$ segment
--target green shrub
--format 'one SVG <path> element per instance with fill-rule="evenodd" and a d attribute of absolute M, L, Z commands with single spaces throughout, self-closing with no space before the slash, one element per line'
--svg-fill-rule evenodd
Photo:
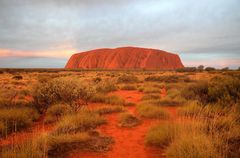
<path fill-rule="evenodd" d="M 142 103 L 144 104 L 141 104 L 137 105 L 137 111 L 141 117 L 150 118 L 165 119 L 169 117 L 169 113 L 165 110 L 158 106 L 157 106 L 146 104 Z"/>
<path fill-rule="evenodd" d="M 119 121 L 119 125 L 122 127 L 132 127 L 136 126 L 140 124 L 140 120 L 136 117 L 133 115 L 129 113 L 122 113 L 121 115 L 120 113 Z"/>
<path fill-rule="evenodd" d="M 177 125 L 173 124 L 160 124 L 162 125 L 157 125 L 151 128 L 147 133 L 145 137 L 145 142 L 147 145 L 151 145 L 163 147 L 168 146 L 175 138 L 179 130 L 179 127 Z"/>
<path fill-rule="evenodd" d="M 127 75 L 123 74 L 125 75 L 120 76 L 117 81 L 119 82 L 117 83 L 134 83 L 139 82 L 139 81 L 138 77 L 137 77 L 133 75 Z"/>
<path fill-rule="evenodd" d="M 81 132 L 96 128 L 99 125 L 106 123 L 105 119 L 103 118 L 98 114 L 97 113 L 86 110 L 83 110 L 74 115 L 68 115 L 63 117 L 58 123 L 56 127 L 56 133 L 72 133 Z"/>

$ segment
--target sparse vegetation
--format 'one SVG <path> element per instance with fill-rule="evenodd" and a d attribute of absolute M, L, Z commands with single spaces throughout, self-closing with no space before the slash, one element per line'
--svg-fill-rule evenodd
<path fill-rule="evenodd" d="M 121 87 L 121 90 L 136 90 L 137 89 L 136 86 L 132 85 L 125 85 Z"/>
<path fill-rule="evenodd" d="M 103 114 L 107 114 L 112 113 L 121 112 L 125 110 L 123 106 L 113 106 L 105 105 L 107 106 L 102 106 L 95 109 L 94 111 L 95 111 L 101 115 Z"/>
<path fill-rule="evenodd" d="M 168 158 L 175 158 L 184 157 L 189 158 L 196 157 L 203 158 L 207 157 L 218 158 L 238 158 L 240 154 L 240 123 L 240 75 L 239 71 L 225 69 L 217 70 L 206 68 L 207 73 L 202 65 L 197 68 L 186 68 L 180 72 L 170 71 L 148 71 L 144 70 L 134 71 L 119 70 L 115 71 L 98 70 L 94 71 L 76 70 L 63 71 L 56 69 L 31 70 L 5 69 L 0 71 L 0 93 L 0 157 L 6 158 L 27 157 L 67 157 L 74 152 L 85 150 L 89 152 L 99 152 L 104 151 L 104 155 L 108 153 L 112 142 L 127 144 L 119 136 L 130 133 L 128 143 L 138 146 L 143 146 L 139 150 L 145 145 L 150 147 L 155 145 L 154 150 L 160 149 L 160 157 L 164 155 Z M 14 76 L 23 76 L 20 80 L 14 78 Z M 36 132 L 38 125 L 40 130 Z M 144 141 L 140 141 L 144 135 Z M 40 110 L 40 114 L 35 109 Z M 145 134 L 146 129 L 149 129 Z"/>
<path fill-rule="evenodd" d="M 148 118 L 164 119 L 168 118 L 169 116 L 168 112 L 162 108 L 158 106 L 151 105 L 142 103 L 142 104 L 137 105 L 137 111 L 141 117 Z"/>
<path fill-rule="evenodd" d="M 133 115 L 129 113 L 122 113 L 119 118 L 119 126 L 124 127 L 132 127 L 136 126 L 140 124 L 140 120 L 138 118 Z"/>
<path fill-rule="evenodd" d="M 20 75 L 16 75 L 16 76 L 11 77 L 16 80 L 22 80 L 24 78 Z"/>
<path fill-rule="evenodd" d="M 58 122 L 56 130 L 56 133 L 70 133 L 83 132 L 87 130 L 93 129 L 97 127 L 99 125 L 106 123 L 106 120 L 103 118 L 98 114 L 97 113 L 86 110 L 83 110 L 74 115 L 67 115 L 63 117 L 61 121 Z"/>
<path fill-rule="evenodd" d="M 77 111 L 82 106 L 87 105 L 87 103 L 95 92 L 92 86 L 82 83 L 76 80 L 71 80 L 63 78 L 57 78 L 45 83 L 40 83 L 35 87 L 33 95 L 35 103 L 37 107 L 41 112 L 45 111 L 48 107 L 49 105 L 59 103 L 68 103 L 73 109 Z"/>
<path fill-rule="evenodd" d="M 65 104 L 55 104 L 51 106 L 47 109 L 46 113 L 45 122 L 48 123 L 52 123 L 57 121 L 63 116 L 70 113 L 71 111 L 71 109 L 69 105 Z"/>
<path fill-rule="evenodd" d="M 37 119 L 39 115 L 38 114 L 34 109 L 28 108 L 24 107 L 26 108 L 1 108 L 0 111 L 0 133 L 1 131 L 0 136 L 6 136 L 11 133 L 20 131 L 22 129 L 28 127 L 32 124 L 33 121 Z"/>
<path fill-rule="evenodd" d="M 182 82 L 190 82 L 190 81 L 189 77 L 188 77 L 184 75 L 172 75 L 166 76 L 168 75 L 164 75 L 160 76 L 150 76 L 144 79 L 146 80 L 144 81 L 159 82 L 173 83 Z"/>
<path fill-rule="evenodd" d="M 118 78 L 118 83 L 134 83 L 139 82 L 139 81 L 138 77 L 137 77 L 133 75 L 125 75 L 125 74 L 121 76 Z"/>
<path fill-rule="evenodd" d="M 145 137 L 145 143 L 148 145 L 152 145 L 156 146 L 165 147 L 169 145 L 174 140 L 176 135 L 177 135 L 179 129 L 178 125 L 172 124 L 163 124 L 155 126 L 150 129 Z"/>

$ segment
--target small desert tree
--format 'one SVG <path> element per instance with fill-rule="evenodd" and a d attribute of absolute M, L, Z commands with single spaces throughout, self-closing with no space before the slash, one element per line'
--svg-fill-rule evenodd
<path fill-rule="evenodd" d="M 203 65 L 199 65 L 197 69 L 198 69 L 198 71 L 202 72 L 204 70 L 204 66 Z"/>
<path fill-rule="evenodd" d="M 57 78 L 45 83 L 39 83 L 35 86 L 33 95 L 34 101 L 36 106 L 40 112 L 44 112 L 48 107 L 49 105 L 59 103 L 65 103 L 69 104 L 72 108 L 72 109 L 76 111 L 81 107 L 85 105 L 87 105 L 88 101 L 95 92 L 93 88 L 90 85 L 82 83 L 78 80 L 62 78 Z"/>

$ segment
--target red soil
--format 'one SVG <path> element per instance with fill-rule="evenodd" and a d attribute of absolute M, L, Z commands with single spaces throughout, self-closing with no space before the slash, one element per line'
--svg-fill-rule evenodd
<path fill-rule="evenodd" d="M 111 150 L 105 153 L 83 152 L 75 152 L 70 155 L 71 158 L 78 158 L 82 157 L 87 158 L 124 158 L 122 157 L 129 158 L 157 158 L 164 157 L 164 153 L 161 149 L 153 147 L 148 147 L 144 145 L 144 137 L 147 132 L 149 128 L 158 123 L 164 122 L 160 120 L 148 119 L 141 120 L 143 121 L 139 126 L 131 128 L 122 128 L 117 126 L 118 122 L 118 114 L 110 114 L 106 116 L 109 124 L 104 125 L 99 128 L 100 132 L 113 137 L 115 141 L 113 145 Z M 117 91 L 110 94 L 117 95 L 125 99 L 130 102 L 138 103 L 142 97 L 143 93 L 136 91 L 126 91 L 120 90 L 122 91 Z M 133 106 L 128 108 L 128 112 L 129 111 L 137 115 L 136 108 L 137 107 Z M 173 117 L 176 114 L 174 108 L 167 108 Z"/>
<path fill-rule="evenodd" d="M 89 69 L 93 68 L 114 69 L 134 69 L 138 68 L 143 69 L 176 69 L 184 67 L 178 55 L 161 50 L 153 49 L 142 48 L 132 47 L 120 47 L 122 48 L 110 49 L 100 49 L 79 53 L 72 55 L 65 67 L 66 68 L 78 68 Z"/>
<path fill-rule="evenodd" d="M 129 158 L 157 158 L 164 157 L 164 153 L 161 149 L 153 147 L 149 147 L 144 145 L 144 137 L 150 127 L 156 124 L 163 122 L 162 120 L 147 119 L 143 119 L 141 124 L 139 126 L 131 128 L 122 128 L 117 126 L 118 122 L 118 114 L 110 114 L 106 116 L 109 123 L 98 128 L 101 133 L 105 134 L 114 138 L 115 142 L 112 146 L 112 150 L 104 153 L 86 152 L 80 151 L 76 151 L 72 153 L 69 157 L 76 158 L 80 157 L 89 158 L 124 158 L 122 157 Z M 25 130 L 21 132 L 12 134 L 5 139 L 0 141 L 0 147 L 3 146 L 19 143 L 21 143 L 32 138 L 41 134 L 42 133 L 54 130 L 53 126 L 48 126 L 44 125 L 44 115 L 29 129 Z M 143 93 L 136 91 L 117 91 L 110 94 L 111 95 L 117 95 L 123 98 L 129 102 L 138 103 L 142 97 Z M 176 108 L 172 107 L 165 108 L 170 112 L 172 118 L 176 118 Z M 137 115 L 136 106 L 128 107 L 128 111 L 133 113 L 133 114 Z M 92 104 L 89 106 L 96 107 L 100 106 L 103 104 Z M 166 90 L 162 90 L 161 95 L 164 96 L 166 95 Z"/>

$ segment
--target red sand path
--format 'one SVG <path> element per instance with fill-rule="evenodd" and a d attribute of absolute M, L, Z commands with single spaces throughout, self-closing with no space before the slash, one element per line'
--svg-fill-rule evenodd
<path fill-rule="evenodd" d="M 77 151 L 71 154 L 69 157 L 74 158 L 130 158 L 157 158 L 164 157 L 163 152 L 158 148 L 152 147 L 148 147 L 144 145 L 144 137 L 150 127 L 158 123 L 162 122 L 161 120 L 147 119 L 142 120 L 142 124 L 136 127 L 132 128 L 122 128 L 117 126 L 118 120 L 118 114 L 110 114 L 106 116 L 109 124 L 104 125 L 99 128 L 100 132 L 105 134 L 114 138 L 115 142 L 112 147 L 112 150 L 104 153 L 100 153 L 88 152 Z M 128 91 L 122 90 L 111 93 L 117 95 L 125 99 L 130 102 L 138 103 L 142 97 L 143 93 L 136 91 Z M 136 106 L 128 107 L 128 111 L 132 112 L 132 113 L 136 114 Z M 175 109 L 171 108 L 167 108 L 171 115 L 175 115 Z M 167 95 L 165 93 L 161 95 Z"/>

